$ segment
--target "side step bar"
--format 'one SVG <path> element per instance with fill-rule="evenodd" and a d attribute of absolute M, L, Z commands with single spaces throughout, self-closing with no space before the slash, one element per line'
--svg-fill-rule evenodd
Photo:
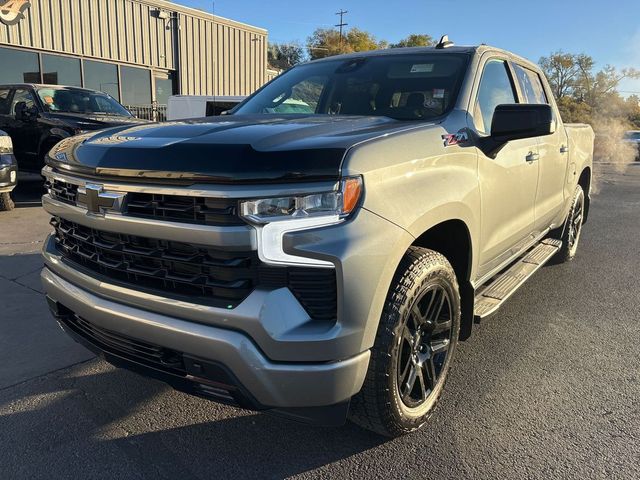
<path fill-rule="evenodd" d="M 562 241 L 553 239 L 545 239 L 517 261 L 507 270 L 497 276 L 476 294 L 474 306 L 474 312 L 475 320 L 478 321 L 489 316 L 499 309 L 502 304 L 540 268 L 551 259 L 562 246 Z"/>

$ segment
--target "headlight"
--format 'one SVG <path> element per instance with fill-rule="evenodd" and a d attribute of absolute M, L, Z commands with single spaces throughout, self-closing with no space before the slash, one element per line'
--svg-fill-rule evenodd
<path fill-rule="evenodd" d="M 363 190 L 362 178 L 358 176 L 344 178 L 340 183 L 338 190 L 306 195 L 258 199 L 242 202 L 240 208 L 241 216 L 254 225 L 258 232 L 258 252 L 261 260 L 266 263 L 280 265 L 297 265 L 333 267 L 331 262 L 311 258 L 289 255 L 283 251 L 283 237 L 286 233 L 336 224 L 342 222 L 357 206 Z"/>
<path fill-rule="evenodd" d="M 12 141 L 10 136 L 6 135 L 1 135 L 0 138 L 0 154 L 9 154 L 13 153 L 13 146 Z"/>

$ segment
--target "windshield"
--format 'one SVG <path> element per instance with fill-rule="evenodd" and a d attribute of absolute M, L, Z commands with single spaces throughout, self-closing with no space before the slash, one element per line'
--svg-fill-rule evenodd
<path fill-rule="evenodd" d="M 110 96 L 104 93 L 81 89 L 67 88 L 39 88 L 37 92 L 43 104 L 46 111 L 60 113 L 92 114 L 97 115 L 113 115 L 131 117 L 131 115 L 126 109 Z"/>
<path fill-rule="evenodd" d="M 233 114 L 311 114 L 383 116 L 404 120 L 422 120 L 441 116 L 453 107 L 469 58 L 463 54 L 434 54 L 395 54 L 346 59 L 339 59 L 306 64 L 295 67 L 277 78 L 235 110 Z"/>

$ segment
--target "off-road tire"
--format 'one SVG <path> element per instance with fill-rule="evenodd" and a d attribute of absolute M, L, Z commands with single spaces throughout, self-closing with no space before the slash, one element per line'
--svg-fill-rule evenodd
<path fill-rule="evenodd" d="M 437 252 L 417 247 L 411 247 L 404 257 L 396 273 L 386 300 L 373 348 L 367 374 L 362 389 L 352 400 L 349 415 L 351 421 L 364 428 L 385 436 L 394 437 L 419 429 L 430 417 L 443 389 L 457 342 L 460 326 L 460 293 L 454 270 L 446 258 Z M 399 389 L 404 387 L 403 381 L 398 381 L 399 358 L 402 354 L 402 336 L 412 310 L 434 286 L 447 293 L 451 326 L 449 347 L 436 382 L 423 404 L 414 409 L 408 408 Z M 425 381 L 421 376 L 423 386 Z M 426 310 L 430 310 L 431 304 Z"/>
<path fill-rule="evenodd" d="M 0 211 L 9 211 L 14 209 L 15 205 L 11 197 L 9 192 L 4 192 L 6 193 L 0 193 Z"/>
<path fill-rule="evenodd" d="M 562 242 L 562 246 L 552 260 L 552 263 L 557 264 L 568 262 L 574 258 L 578 248 L 584 215 L 585 201 L 584 192 L 581 186 L 577 185 L 572 201 L 571 206 L 560 235 L 560 239 Z M 575 222 L 579 217 L 579 222 Z"/>

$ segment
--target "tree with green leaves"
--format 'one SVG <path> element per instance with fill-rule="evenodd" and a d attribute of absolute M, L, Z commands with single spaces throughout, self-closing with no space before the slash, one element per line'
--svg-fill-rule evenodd
<path fill-rule="evenodd" d="M 630 68 L 619 70 L 609 64 L 599 71 L 595 71 L 595 62 L 591 56 L 584 54 L 574 54 L 557 51 L 546 57 L 542 57 L 539 63 L 548 78 L 552 91 L 557 101 L 563 119 L 568 122 L 594 123 L 594 119 L 618 117 L 631 120 L 637 110 L 637 106 L 621 97 L 617 89 L 621 81 L 626 78 L 640 78 L 640 71 Z"/>
<path fill-rule="evenodd" d="M 390 45 L 390 48 L 413 47 L 421 47 L 432 46 L 436 44 L 434 40 L 430 35 L 424 34 L 412 34 L 396 43 Z"/>
<path fill-rule="evenodd" d="M 386 48 L 387 42 L 378 42 L 374 36 L 370 33 L 356 28 L 351 28 L 341 37 L 339 32 L 333 29 L 318 28 L 308 39 L 308 44 L 307 48 L 310 59 L 323 58 L 340 54 L 373 50 L 381 48 Z"/>
<path fill-rule="evenodd" d="M 282 43 L 269 42 L 267 53 L 268 63 L 271 68 L 281 70 L 285 70 L 305 60 L 305 50 L 298 42 Z"/>

